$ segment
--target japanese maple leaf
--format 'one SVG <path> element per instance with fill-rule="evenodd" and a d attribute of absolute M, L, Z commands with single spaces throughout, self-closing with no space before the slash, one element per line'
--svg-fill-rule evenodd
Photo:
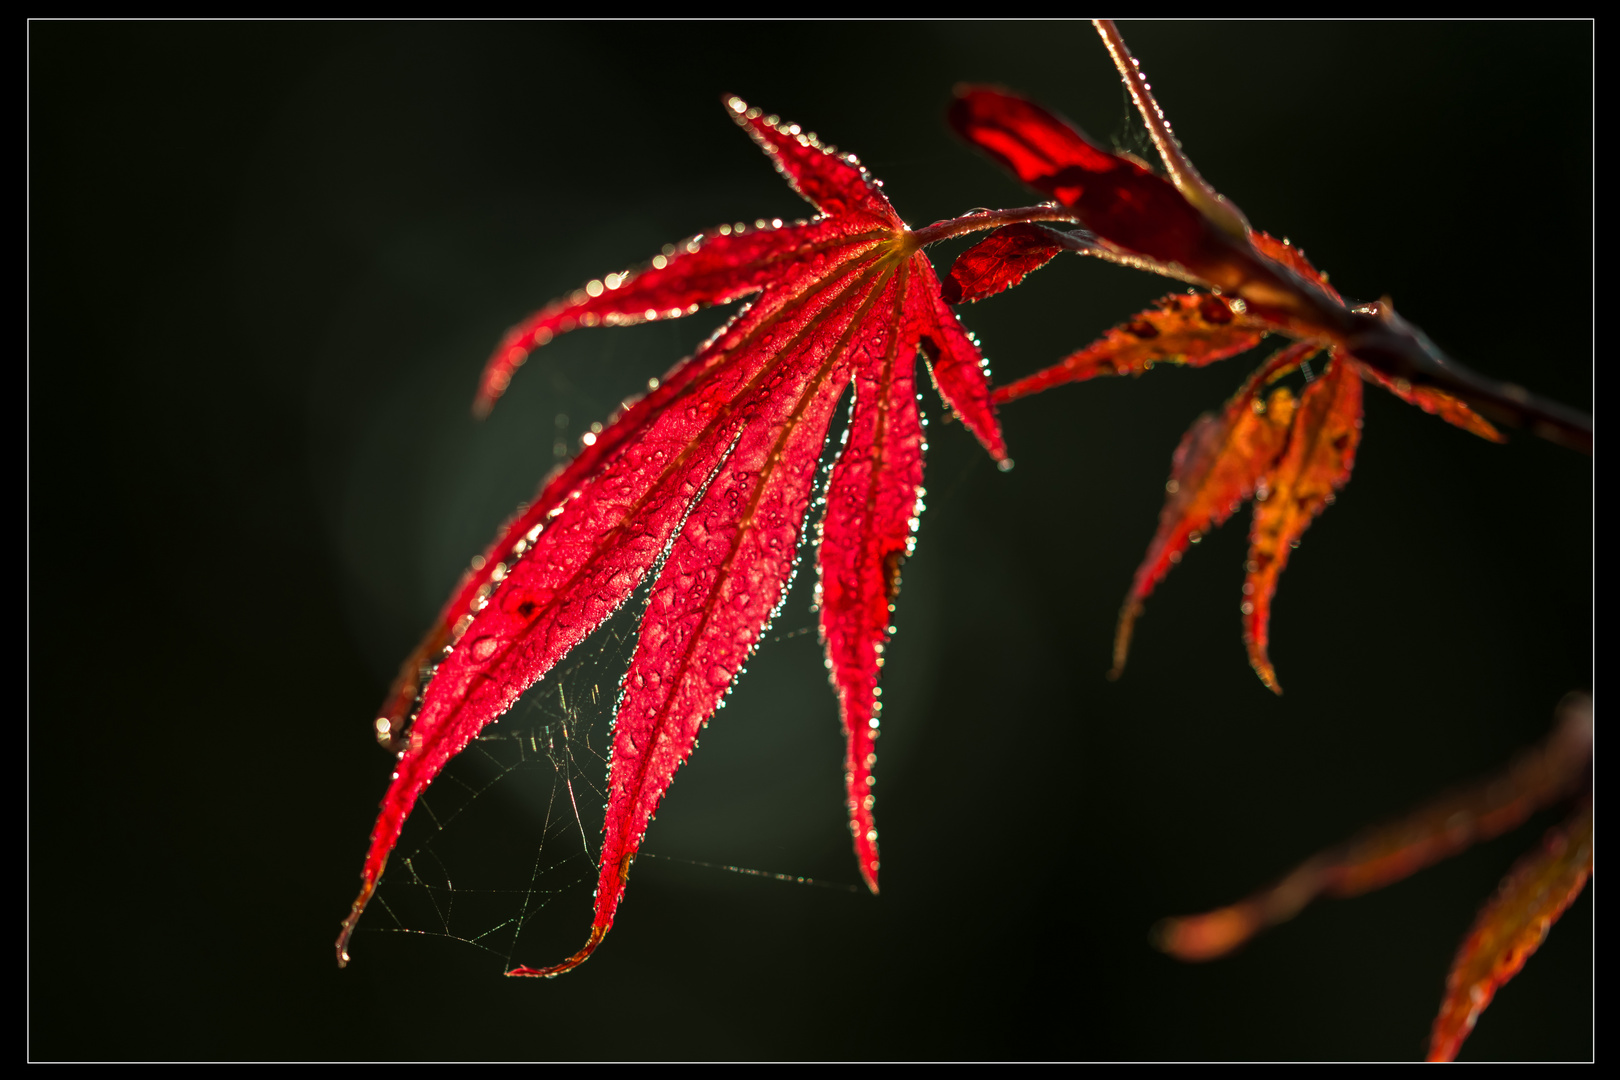
<path fill-rule="evenodd" d="M 952 229 L 912 232 L 856 159 L 732 96 L 725 109 L 818 213 L 812 220 L 721 227 L 667 248 L 638 270 L 608 275 L 537 312 L 508 333 L 487 365 L 474 409 L 486 412 L 531 351 L 569 330 L 683 316 L 703 306 L 753 297 L 719 332 L 615 418 L 510 522 L 462 582 L 418 649 L 406 660 L 376 722 L 378 739 L 399 754 L 362 869 L 362 887 L 337 943 L 339 959 L 415 803 L 447 763 L 651 578 L 647 604 L 617 708 L 594 916 L 586 946 L 560 965 L 512 970 L 512 975 L 556 975 L 584 961 L 609 931 L 636 854 L 660 799 L 780 606 L 793 575 L 834 406 L 851 382 L 855 396 L 845 444 L 830 472 L 818 534 L 819 625 L 846 738 L 845 773 L 850 824 L 862 878 L 876 891 L 880 864 L 871 789 L 879 720 L 878 686 L 902 561 L 911 550 L 923 491 L 924 430 L 917 403 L 915 356 L 922 349 L 938 392 L 994 459 L 1007 461 L 979 350 L 940 297 L 941 285 L 921 247 Z M 982 228 L 1019 218 L 1016 213 L 951 228 Z M 1062 217 L 1041 206 L 1024 217 Z"/>

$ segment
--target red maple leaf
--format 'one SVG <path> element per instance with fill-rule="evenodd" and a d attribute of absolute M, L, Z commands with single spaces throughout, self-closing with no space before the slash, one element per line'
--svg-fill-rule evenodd
<path fill-rule="evenodd" d="M 399 754 L 362 870 L 362 886 L 337 942 L 339 959 L 417 799 L 451 759 L 649 580 L 647 605 L 618 705 L 594 918 L 586 946 L 560 965 L 510 970 L 513 975 L 556 975 L 585 960 L 608 932 L 646 828 L 669 784 L 764 633 L 792 579 L 835 404 L 853 382 L 854 402 L 846 439 L 826 485 L 818 553 L 820 628 L 846 737 L 845 774 L 850 823 L 861 874 L 875 892 L 879 865 L 871 786 L 879 719 L 878 685 L 901 563 L 911 549 L 922 492 L 924 432 L 914 374 L 919 348 L 946 403 L 997 461 L 1008 464 L 979 350 L 945 302 L 923 245 L 956 233 L 1018 221 L 1069 217 L 1051 208 L 977 214 L 913 233 L 856 159 L 732 96 L 726 109 L 819 214 L 811 220 L 722 227 L 667 248 L 638 270 L 607 275 L 541 310 L 508 333 L 486 367 L 474 410 L 485 413 L 532 350 L 573 329 L 671 318 L 752 295 L 750 304 L 638 401 L 626 407 L 511 521 L 462 582 L 418 649 L 406 660 L 376 722 L 378 739 Z"/>

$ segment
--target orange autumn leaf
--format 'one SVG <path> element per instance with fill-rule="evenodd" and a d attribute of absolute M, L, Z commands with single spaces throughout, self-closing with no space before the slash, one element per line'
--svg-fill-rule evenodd
<path fill-rule="evenodd" d="M 1391 378 L 1383 372 L 1364 364 L 1356 363 L 1356 367 L 1364 379 L 1377 385 L 1399 398 L 1464 430 L 1491 441 L 1501 443 L 1507 440 L 1498 429 L 1457 397 L 1437 388 L 1424 386 L 1415 386 L 1408 382 Z"/>
<path fill-rule="evenodd" d="M 1361 381 L 1351 366 L 1334 360 L 1323 375 L 1305 389 L 1295 412 L 1287 450 L 1255 494 L 1255 507 L 1241 608 L 1244 619 L 1244 638 L 1252 665 L 1266 687 L 1281 692 L 1268 652 L 1270 608 L 1279 577 L 1292 549 L 1317 515 L 1333 502 L 1335 491 L 1348 481 L 1360 435 L 1362 406 Z"/>
<path fill-rule="evenodd" d="M 1481 911 L 1457 955 L 1447 981 L 1446 994 L 1432 1030 L 1428 1060 L 1450 1062 L 1497 991 L 1517 974 L 1545 939 L 1551 927 L 1583 889 L 1593 869 L 1592 804 L 1590 795 L 1582 798 L 1568 819 L 1547 832 L 1539 849 L 1519 860 L 1491 902 Z"/>
<path fill-rule="evenodd" d="M 1245 499 L 1255 498 L 1256 511 L 1242 604 L 1244 639 L 1251 664 L 1267 688 L 1281 692 L 1268 651 L 1270 606 L 1288 552 L 1349 477 L 1361 426 L 1363 379 L 1463 429 L 1491 441 L 1504 442 L 1500 432 L 1462 400 L 1440 389 L 1395 379 L 1326 339 L 1304 338 L 1275 356 L 1235 395 L 1220 419 L 1205 414 L 1188 430 L 1175 454 L 1159 528 L 1118 617 L 1111 679 L 1122 673 L 1135 623 L 1146 597 L 1200 534 L 1225 521 Z M 1246 352 L 1276 328 L 1248 312 L 1245 302 L 1207 293 L 1172 294 L 1054 365 L 994 390 L 993 402 L 1001 404 L 1066 383 L 1111 375 L 1140 375 L 1162 362 L 1198 368 Z M 1008 228 L 960 256 L 952 277 L 966 283 L 953 293 L 973 300 L 1011 286 L 1052 257 L 1054 230 L 1030 228 L 1018 234 Z M 1307 391 L 1321 407 L 1293 415 L 1299 436 L 1277 445 L 1254 443 L 1268 425 L 1240 419 L 1244 407 L 1269 416 L 1269 403 L 1254 396 L 1259 385 L 1280 378 L 1323 349 L 1330 352 L 1325 384 Z M 1256 230 L 1248 235 L 1255 250 L 1342 304 L 1342 299 L 1298 248 Z M 1292 492 L 1279 509 L 1264 506 L 1281 484 Z M 1073 250 L 1096 255 L 1100 249 L 1074 244 Z"/>
<path fill-rule="evenodd" d="M 1267 688 L 1281 692 L 1268 653 L 1270 606 L 1289 554 L 1313 519 L 1332 503 L 1336 490 L 1348 481 L 1361 429 L 1361 392 L 1358 372 L 1335 353 L 1323 375 L 1308 385 L 1297 400 L 1281 386 L 1262 402 L 1257 390 L 1303 364 L 1320 346 L 1304 341 L 1285 348 L 1259 369 L 1231 401 L 1219 419 L 1207 416 L 1195 423 L 1176 453 L 1159 526 L 1123 606 L 1116 632 L 1112 678 L 1123 672 L 1133 630 L 1147 596 L 1192 543 L 1230 516 L 1245 499 L 1255 501 L 1242 603 L 1244 638 L 1252 665 Z"/>
<path fill-rule="evenodd" d="M 1167 295 L 1129 321 L 1108 330 L 1102 338 L 1048 368 L 996 390 L 994 399 L 997 405 L 1065 383 L 1112 375 L 1139 375 L 1160 363 L 1173 363 L 1191 367 L 1201 367 L 1239 354 L 1257 346 L 1268 330 L 1264 324 L 1243 314 L 1243 305 L 1230 303 L 1218 295 L 1191 292 Z"/>
<path fill-rule="evenodd" d="M 1114 665 L 1108 677 L 1117 679 L 1124 670 L 1133 628 L 1148 595 L 1204 533 L 1226 521 L 1254 492 L 1285 448 L 1297 403 L 1290 389 L 1279 386 L 1263 399 L 1259 394 L 1266 383 L 1296 368 L 1317 347 L 1309 343 L 1292 345 L 1276 354 L 1244 384 L 1219 415 L 1205 414 L 1188 430 L 1175 454 L 1159 527 L 1139 568 L 1121 612 L 1115 638 Z"/>

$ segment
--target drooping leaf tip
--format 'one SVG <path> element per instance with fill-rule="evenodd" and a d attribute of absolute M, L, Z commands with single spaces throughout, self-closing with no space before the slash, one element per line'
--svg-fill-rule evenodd
<path fill-rule="evenodd" d="M 1140 599 L 1132 598 L 1123 605 L 1118 619 L 1113 649 L 1113 663 L 1106 676 L 1109 681 L 1116 681 L 1122 677 L 1127 661 L 1135 623 L 1144 609 Z"/>
<path fill-rule="evenodd" d="M 537 969 L 522 965 L 504 972 L 507 977 L 532 977 L 553 978 L 566 973 L 588 960 L 610 929 L 610 925 L 593 924 L 591 934 L 586 943 L 579 951 L 560 963 Z"/>
<path fill-rule="evenodd" d="M 1150 943 L 1160 951 L 1185 962 L 1203 962 L 1217 959 L 1229 953 L 1254 934 L 1254 920 L 1238 907 L 1229 907 L 1198 916 L 1164 918 L 1154 925 L 1149 932 Z"/>

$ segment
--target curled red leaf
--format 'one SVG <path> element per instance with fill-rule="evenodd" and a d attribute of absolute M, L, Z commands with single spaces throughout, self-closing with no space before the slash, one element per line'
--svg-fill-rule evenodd
<path fill-rule="evenodd" d="M 1029 223 L 1017 223 L 999 229 L 958 256 L 942 289 L 943 299 L 952 305 L 981 300 L 1018 284 L 1029 274 L 1043 266 L 1065 248 L 1064 238 L 1052 230 Z"/>
<path fill-rule="evenodd" d="M 1088 230 L 1124 250 L 1196 272 L 1207 257 L 1201 254 L 1211 244 L 1212 225 L 1171 184 L 1136 160 L 1100 149 L 1073 125 L 1032 102 L 995 87 L 958 87 L 947 118 L 955 131 L 1013 172 L 1020 180 L 1074 211 Z"/>

